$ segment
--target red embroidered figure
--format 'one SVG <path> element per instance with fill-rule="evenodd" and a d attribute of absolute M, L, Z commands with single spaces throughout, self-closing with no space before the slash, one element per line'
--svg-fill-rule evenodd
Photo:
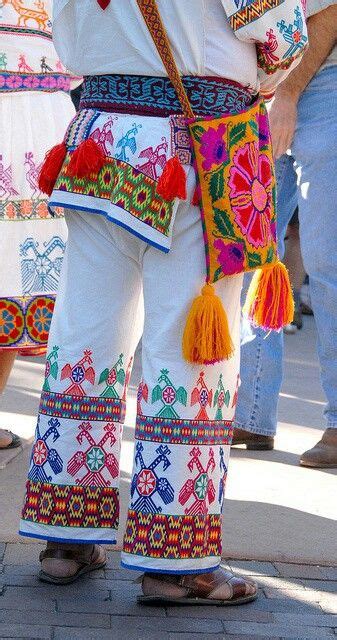
<path fill-rule="evenodd" d="M 152 146 L 145 149 L 139 154 L 139 158 L 147 158 L 147 162 L 142 165 L 139 164 L 135 167 L 151 178 L 157 180 L 159 176 L 157 169 L 157 165 L 162 171 L 167 161 L 167 156 L 168 144 L 165 137 L 162 137 L 162 143 L 158 145 L 154 150 Z"/>
<path fill-rule="evenodd" d="M 235 392 L 233 398 L 231 407 L 234 408 L 236 407 L 238 400 L 238 392 L 240 384 L 240 374 L 238 374 L 237 379 L 236 387 Z"/>
<path fill-rule="evenodd" d="M 82 385 L 86 381 L 90 382 L 93 385 L 95 381 L 95 371 L 91 365 L 93 361 L 91 360 L 92 351 L 85 349 L 83 358 L 78 361 L 75 365 L 65 364 L 61 371 L 61 380 L 69 378 L 72 382 L 63 393 L 78 396 L 84 396 L 86 395 Z"/>
<path fill-rule="evenodd" d="M 148 403 L 148 387 L 144 381 L 142 380 L 139 385 L 138 387 L 137 398 L 137 415 L 143 415 L 141 404 L 142 400 L 143 400 Z"/>
<path fill-rule="evenodd" d="M 209 460 L 205 469 L 200 460 L 201 455 L 201 451 L 198 447 L 194 447 L 190 453 L 191 459 L 187 465 L 191 473 L 196 466 L 198 473 L 194 479 L 188 479 L 179 492 L 179 503 L 184 506 L 192 496 L 193 500 L 191 506 L 185 509 L 185 515 L 196 515 L 201 514 L 206 515 L 208 512 L 208 506 L 214 502 L 216 494 L 214 485 L 212 480 L 209 476 L 215 470 L 215 466 L 214 452 L 212 448 L 209 449 Z"/>
<path fill-rule="evenodd" d="M 200 405 L 200 409 L 198 413 L 194 419 L 202 421 L 209 419 L 206 409 L 207 406 L 212 407 L 213 391 L 207 388 L 204 378 L 204 372 L 201 372 L 195 388 L 192 390 L 191 399 L 191 406 L 198 404 Z"/>
<path fill-rule="evenodd" d="M 68 462 L 67 471 L 71 476 L 75 476 L 84 467 L 86 474 L 81 478 L 76 478 L 76 483 L 85 486 L 111 486 L 110 480 L 105 478 L 103 474 L 105 468 L 112 478 L 117 478 L 119 471 L 119 467 L 118 462 L 114 455 L 106 452 L 104 446 L 109 440 L 111 447 L 116 441 L 114 433 L 117 427 L 112 423 L 108 423 L 104 428 L 105 433 L 99 442 L 96 443 L 90 434 L 91 426 L 90 422 L 84 422 L 79 426 L 80 432 L 76 438 L 81 445 L 86 439 L 90 446 L 84 451 L 77 451 Z"/>
<path fill-rule="evenodd" d="M 111 155 L 107 146 L 108 143 L 112 147 L 114 142 L 114 138 L 112 133 L 113 119 L 109 118 L 101 129 L 98 127 L 90 134 L 90 138 L 92 138 L 98 145 L 106 156 Z"/>
<path fill-rule="evenodd" d="M 266 60 L 270 64 L 274 64 L 279 61 L 279 57 L 275 55 L 275 51 L 277 50 L 278 46 L 278 42 L 276 37 L 272 29 L 271 29 L 265 33 L 268 39 L 267 41 L 263 43 L 262 48 L 263 54 Z"/>

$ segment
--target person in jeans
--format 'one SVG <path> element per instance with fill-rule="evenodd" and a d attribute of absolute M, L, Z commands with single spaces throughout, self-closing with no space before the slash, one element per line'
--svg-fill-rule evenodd
<path fill-rule="evenodd" d="M 270 112 L 270 116 L 278 183 L 278 228 L 281 257 L 284 252 L 284 238 L 288 223 L 297 204 L 299 209 L 301 247 L 304 265 L 310 280 L 310 293 L 318 334 L 318 352 L 321 369 L 321 380 L 327 400 L 325 415 L 327 426 L 322 438 L 314 447 L 301 456 L 300 464 L 311 467 L 337 467 L 337 271 L 335 262 L 337 250 L 336 194 L 337 156 L 334 142 L 337 134 L 337 7 L 336 2 L 309 0 L 307 8 L 310 45 L 300 64 L 278 87 Z M 261 329 L 256 330 L 243 320 L 241 367 L 242 383 L 240 387 L 233 444 L 243 444 L 252 449 L 273 449 L 277 421 L 277 405 L 282 379 L 283 335 L 274 333 L 267 336 Z"/>

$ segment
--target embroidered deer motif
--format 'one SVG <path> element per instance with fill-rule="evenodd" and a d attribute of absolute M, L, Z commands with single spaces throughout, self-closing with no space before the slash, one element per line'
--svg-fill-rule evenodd
<path fill-rule="evenodd" d="M 32 152 L 25 152 L 25 160 L 24 164 L 28 167 L 26 174 L 26 178 L 30 187 L 33 191 L 32 197 L 34 198 L 39 192 L 38 179 L 42 164 L 36 165 Z"/>
<path fill-rule="evenodd" d="M 24 55 L 22 54 L 19 55 L 18 68 L 19 72 L 26 73 L 24 72 L 33 73 L 33 69 L 29 66 Z"/>
<path fill-rule="evenodd" d="M 34 4 L 36 9 L 25 7 L 22 0 L 3 0 L 4 5 L 8 4 L 12 6 L 15 11 L 19 14 L 18 22 L 18 26 L 27 28 L 35 22 L 38 28 L 42 30 L 47 30 L 47 27 L 51 26 L 50 20 L 47 12 L 45 8 L 45 3 L 40 0 L 37 0 Z"/>
<path fill-rule="evenodd" d="M 10 164 L 6 169 L 3 163 L 3 157 L 4 156 L 0 155 L 0 197 L 3 198 L 7 195 L 8 196 L 13 196 L 18 195 L 18 192 L 14 189 L 13 185 L 12 174 L 12 168 Z"/>

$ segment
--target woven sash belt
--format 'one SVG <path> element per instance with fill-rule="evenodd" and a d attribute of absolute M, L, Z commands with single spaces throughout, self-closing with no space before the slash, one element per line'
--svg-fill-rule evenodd
<path fill-rule="evenodd" d="M 83 87 L 80 105 L 80 109 L 96 109 L 107 112 L 149 116 L 165 117 L 181 114 L 182 110 L 175 90 L 170 80 L 166 77 L 156 77 L 132 75 L 98 75 L 85 77 Z M 248 89 L 233 81 L 217 77 L 184 76 L 183 82 L 192 107 L 195 114 L 201 116 L 214 116 L 225 113 L 236 114 L 252 103 L 253 99 L 252 93 Z"/>

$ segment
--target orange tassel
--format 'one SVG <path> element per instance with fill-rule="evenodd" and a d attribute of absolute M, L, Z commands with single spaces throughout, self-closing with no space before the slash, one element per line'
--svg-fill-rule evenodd
<path fill-rule="evenodd" d="M 183 200 L 187 199 L 186 180 L 186 175 L 184 169 L 179 160 L 175 155 L 174 157 L 170 158 L 165 165 L 163 172 L 158 181 L 157 186 L 157 192 L 162 198 L 168 202 L 172 201 L 176 198 Z"/>
<path fill-rule="evenodd" d="M 66 156 L 67 150 L 65 143 L 63 142 L 54 146 L 46 155 L 38 177 L 38 184 L 40 191 L 50 196 L 53 190 L 56 181 L 61 170 Z"/>
<path fill-rule="evenodd" d="M 257 270 L 254 275 L 249 288 L 245 305 L 243 311 L 254 325 L 262 327 L 265 330 L 281 330 L 282 327 L 292 322 L 294 314 L 294 303 L 291 286 L 288 273 L 286 267 L 279 261 L 271 267 Z"/>
<path fill-rule="evenodd" d="M 106 161 L 105 155 L 100 147 L 92 138 L 83 141 L 75 150 L 72 154 L 67 170 L 67 174 L 72 177 L 81 178 L 86 178 L 93 174 L 97 174 L 103 167 Z"/>
<path fill-rule="evenodd" d="M 201 365 L 213 363 L 229 359 L 234 354 L 234 347 L 230 335 L 227 316 L 220 299 L 215 293 L 214 287 L 211 284 L 207 284 L 203 287 L 201 295 L 196 298 L 193 303 L 188 315 L 183 336 L 183 353 L 184 357 L 188 362 Z"/>

